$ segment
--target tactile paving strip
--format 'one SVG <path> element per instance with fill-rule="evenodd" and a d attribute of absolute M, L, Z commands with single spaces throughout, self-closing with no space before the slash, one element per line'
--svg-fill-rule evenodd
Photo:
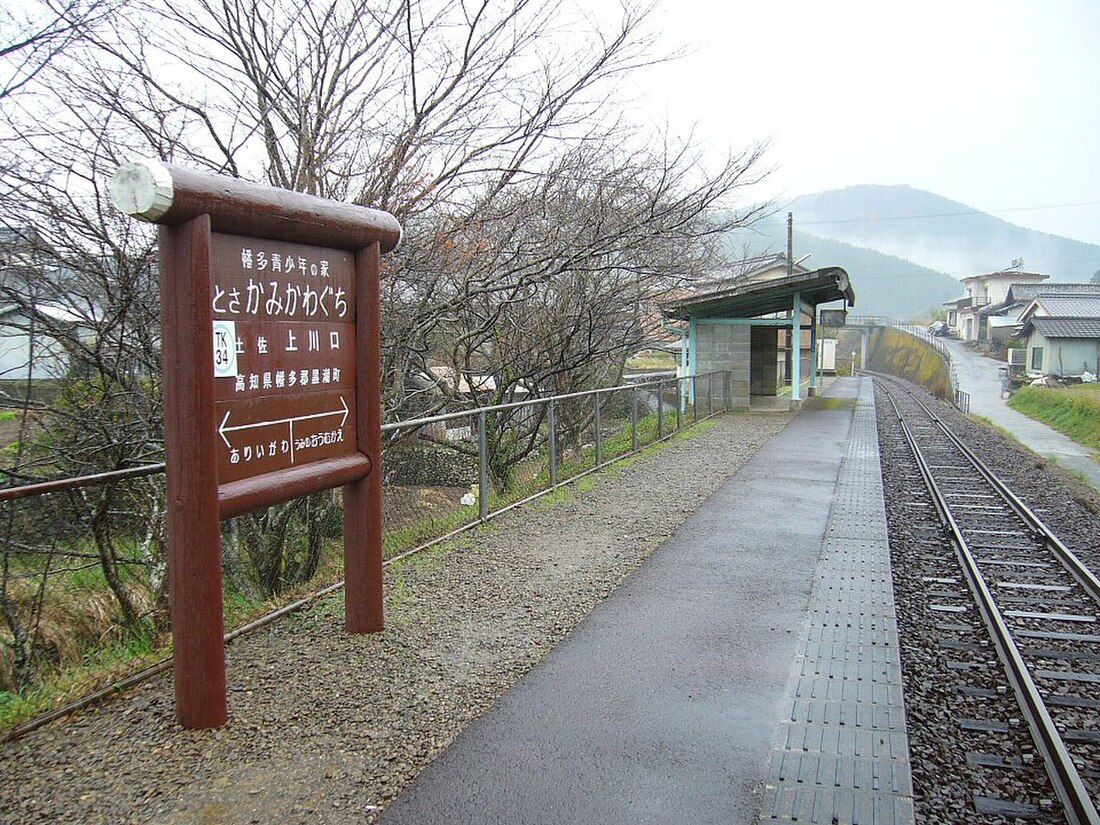
<path fill-rule="evenodd" d="M 809 622 L 792 675 L 765 786 L 760 823 L 821 823 L 825 825 L 913 825 L 914 815 L 895 613 L 872 386 L 866 379 L 862 381 L 811 594 Z"/>

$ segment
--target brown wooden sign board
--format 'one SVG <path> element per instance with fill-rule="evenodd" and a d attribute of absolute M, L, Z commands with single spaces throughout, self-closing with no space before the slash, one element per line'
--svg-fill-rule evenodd
<path fill-rule="evenodd" d="M 222 484 L 356 453 L 355 413 L 356 391 L 356 276 L 354 255 L 346 251 L 216 233 L 211 238 L 212 335 L 218 480 Z"/>
<path fill-rule="evenodd" d="M 227 719 L 219 520 L 338 486 L 343 487 L 345 560 L 345 627 L 355 634 L 383 629 L 381 547 L 379 257 L 400 241 L 400 225 L 387 213 L 151 162 L 121 166 L 111 182 L 112 199 L 124 213 L 160 224 L 160 266 L 170 582 L 177 713 L 185 728 L 217 727 Z"/>

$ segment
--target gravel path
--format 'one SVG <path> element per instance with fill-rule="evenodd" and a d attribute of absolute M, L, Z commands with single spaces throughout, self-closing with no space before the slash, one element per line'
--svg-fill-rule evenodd
<path fill-rule="evenodd" d="M 6 824 L 47 822 L 204 824 L 369 822 L 454 737 L 540 659 L 790 418 L 789 414 L 724 416 L 711 429 L 596 477 L 594 489 L 572 493 L 564 504 L 528 506 L 503 516 L 444 549 L 431 550 L 386 571 L 388 630 L 373 636 L 349 637 L 342 633 L 343 598 L 333 596 L 301 614 L 237 641 L 227 650 L 230 721 L 221 731 L 186 731 L 175 725 L 170 678 L 156 679 L 123 698 L 0 747 L 0 772 L 4 777 L 0 821 Z"/>

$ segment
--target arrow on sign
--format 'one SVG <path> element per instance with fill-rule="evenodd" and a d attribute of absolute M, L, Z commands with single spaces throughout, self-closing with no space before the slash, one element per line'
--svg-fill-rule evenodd
<path fill-rule="evenodd" d="M 340 426 L 344 427 L 349 413 L 349 409 L 343 397 L 340 397 L 341 410 L 337 410 L 312 414 L 231 426 L 227 426 L 232 411 L 228 409 L 217 431 L 229 449 L 233 448 L 226 434 L 237 431 L 286 424 L 292 427 L 295 422 L 334 416 L 340 416 Z"/>

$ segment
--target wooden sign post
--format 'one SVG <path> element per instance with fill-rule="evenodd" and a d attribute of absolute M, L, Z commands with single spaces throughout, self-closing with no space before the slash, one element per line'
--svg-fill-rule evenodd
<path fill-rule="evenodd" d="M 380 255 L 396 247 L 402 230 L 389 213 L 143 160 L 121 166 L 109 184 L 114 205 L 131 216 L 159 224 L 169 577 L 177 715 L 184 728 L 221 726 L 227 716 L 220 533 L 220 520 L 342 485 L 344 489 L 345 629 L 354 634 L 383 629 L 382 599 L 379 272 Z"/>

